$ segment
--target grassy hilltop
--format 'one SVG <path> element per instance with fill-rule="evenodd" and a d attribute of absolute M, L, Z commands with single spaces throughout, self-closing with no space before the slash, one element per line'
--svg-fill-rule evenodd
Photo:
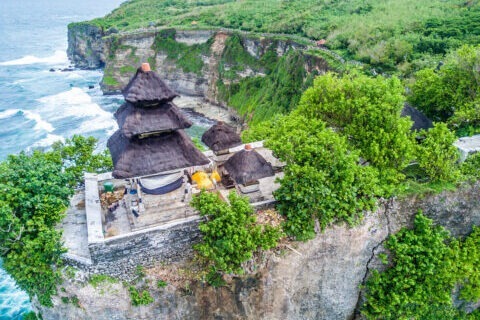
<path fill-rule="evenodd" d="M 328 47 L 348 58 L 368 63 L 384 71 L 392 71 L 398 68 L 401 73 L 409 73 L 425 66 L 435 64 L 441 55 L 464 44 L 480 44 L 480 7 L 477 1 L 439 0 L 425 1 L 403 0 L 349 0 L 299 0 L 295 1 L 279 0 L 254 1 L 210 0 L 199 1 L 183 0 L 129 0 L 104 18 L 95 19 L 90 22 L 106 29 L 130 30 L 154 26 L 161 27 L 200 28 L 222 27 L 255 32 L 281 33 L 300 36 L 315 40 L 326 39 Z"/>

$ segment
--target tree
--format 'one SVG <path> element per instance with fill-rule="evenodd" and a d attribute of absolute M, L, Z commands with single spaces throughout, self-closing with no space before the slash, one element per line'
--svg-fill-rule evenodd
<path fill-rule="evenodd" d="M 394 77 L 388 79 L 381 76 L 373 78 L 354 72 L 342 77 L 337 76 L 331 73 L 316 78 L 313 86 L 304 93 L 299 106 L 295 112 L 308 118 L 314 118 L 323 120 L 341 134 L 346 137 L 351 145 L 360 151 L 360 156 L 378 169 L 383 179 L 396 181 L 395 177 L 400 177 L 399 172 L 412 160 L 414 152 L 414 139 L 410 131 L 411 120 L 400 116 L 404 101 L 403 88 L 399 80 Z"/>
<path fill-rule="evenodd" d="M 93 137 L 85 137 L 78 135 L 74 135 L 73 137 L 62 142 L 59 141 L 53 144 L 52 148 L 53 150 L 52 154 L 62 160 L 66 173 L 72 173 L 76 182 L 83 180 L 83 172 L 104 172 L 114 169 L 109 151 L 106 149 L 102 152 L 95 154 L 95 149 L 98 141 Z"/>
<path fill-rule="evenodd" d="M 447 56 L 444 65 L 436 69 L 425 69 L 420 71 L 415 74 L 415 81 L 412 87 L 412 93 L 409 97 L 409 101 L 424 112 L 428 116 L 437 121 L 449 121 L 450 125 L 458 131 L 467 127 L 480 128 L 480 46 L 473 46 L 465 45 Z"/>
<path fill-rule="evenodd" d="M 278 208 L 287 219 L 283 229 L 290 235 L 302 240 L 314 237 L 314 220 L 318 219 L 322 229 L 334 222 L 344 221 L 351 225 L 357 222 L 362 215 L 363 210 L 373 209 L 375 205 L 375 197 L 379 192 L 377 187 L 378 181 L 376 171 L 371 167 L 359 165 L 359 159 L 358 152 L 349 150 L 346 138 L 339 135 L 331 129 L 327 129 L 323 121 L 313 118 L 308 118 L 296 114 L 292 114 L 277 120 L 274 124 L 275 130 L 267 140 L 266 145 L 273 150 L 274 154 L 287 164 L 284 172 L 284 176 L 280 181 L 281 187 L 275 192 L 275 196 L 279 203 Z"/>
<path fill-rule="evenodd" d="M 445 123 L 435 123 L 434 127 L 425 132 L 425 139 L 417 146 L 417 157 L 419 165 L 424 170 L 431 181 L 438 182 L 455 182 L 459 176 L 459 171 L 456 165 L 459 155 L 457 148 L 452 144 L 455 142 L 456 138 L 454 133 L 450 131 Z"/>
<path fill-rule="evenodd" d="M 55 229 L 56 224 L 63 218 L 63 213 L 67 207 L 69 198 L 74 192 L 69 186 L 72 176 L 64 172 L 60 162 L 50 160 L 47 154 L 36 151 L 30 156 L 24 153 L 14 156 L 9 156 L 7 160 L 0 165 L 0 219 L 0 252 L 4 262 L 3 267 L 15 280 L 19 286 L 31 296 L 37 296 L 40 302 L 45 305 L 51 305 L 50 296 L 56 292 L 56 285 L 59 281 L 60 277 L 59 273 L 50 266 L 60 263 L 60 256 L 64 251 L 61 245 L 61 232 Z"/>
<path fill-rule="evenodd" d="M 199 227 L 202 234 L 202 242 L 194 247 L 200 255 L 213 263 L 215 270 L 230 273 L 242 273 L 241 264 L 246 261 L 252 258 L 253 252 L 262 249 L 274 248 L 281 235 L 281 231 L 268 225 L 262 226 L 256 224 L 256 219 L 253 209 L 246 198 L 242 198 L 234 192 L 231 192 L 228 197 L 229 203 L 224 202 L 219 198 L 218 194 L 203 191 L 192 199 L 191 205 L 200 212 L 200 215 L 208 217 L 206 221 L 201 223 Z"/>
<path fill-rule="evenodd" d="M 99 172 L 109 167 L 105 154 L 92 155 L 96 142 L 95 138 L 86 138 L 75 136 L 64 143 L 58 143 L 53 147 L 53 151 L 45 152 L 35 151 L 29 154 L 23 152 L 18 155 L 10 155 L 4 162 L 0 163 L 0 218 L 0 256 L 3 260 L 3 267 L 15 279 L 16 283 L 32 297 L 36 296 L 41 304 L 51 306 L 51 296 L 56 293 L 56 287 L 61 279 L 58 267 L 62 264 L 61 256 L 66 250 L 62 247 L 61 232 L 55 228 L 63 218 L 74 190 L 73 187 L 79 183 L 84 170 Z"/>

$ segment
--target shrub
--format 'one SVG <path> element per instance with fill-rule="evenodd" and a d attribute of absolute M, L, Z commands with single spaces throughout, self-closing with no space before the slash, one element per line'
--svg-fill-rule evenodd
<path fill-rule="evenodd" d="M 199 227 L 202 234 L 202 242 L 194 247 L 201 256 L 212 262 L 216 270 L 223 271 L 229 273 L 242 273 L 241 264 L 251 258 L 254 251 L 261 249 L 268 249 L 275 246 L 281 234 L 280 232 L 264 231 L 261 226 L 256 224 L 256 219 L 254 212 L 247 199 L 241 197 L 234 192 L 231 192 L 228 197 L 229 203 L 222 201 L 217 194 L 203 191 L 193 199 L 191 205 L 200 212 L 200 215 L 207 217 L 207 221 L 201 223 Z"/>
<path fill-rule="evenodd" d="M 349 143 L 356 149 L 360 150 L 360 156 L 372 165 L 379 169 L 382 179 L 396 184 L 401 176 L 400 171 L 413 159 L 414 151 L 414 140 L 410 130 L 411 120 L 400 116 L 404 100 L 403 87 L 397 78 L 371 77 L 353 72 L 347 75 L 340 77 L 330 73 L 316 78 L 312 87 L 305 91 L 296 112 L 308 118 L 313 118 L 323 120 L 340 134 L 347 138 Z"/>
<path fill-rule="evenodd" d="M 383 272 L 374 271 L 366 284 L 366 301 L 362 308 L 362 313 L 369 319 L 470 319 L 470 317 L 454 307 L 452 303 L 452 292 L 457 284 L 461 289 L 459 298 L 473 302 L 480 300 L 480 254 L 478 250 L 480 243 L 480 228 L 474 227 L 473 232 L 463 241 L 450 238 L 445 230 L 441 227 L 433 225 L 431 220 L 420 213 L 416 215 L 413 230 L 402 228 L 398 233 L 389 237 L 385 245 L 391 252 L 391 265 Z M 472 314 L 471 319 L 476 319 Z"/>
<path fill-rule="evenodd" d="M 169 284 L 165 281 L 160 279 L 160 280 L 157 281 L 157 287 L 160 288 L 164 288 Z"/>
<path fill-rule="evenodd" d="M 154 300 L 149 291 L 145 290 L 141 291 L 137 290 L 134 286 L 129 286 L 128 290 L 129 292 L 133 307 L 134 306 L 147 305 L 154 302 Z"/>
<path fill-rule="evenodd" d="M 453 144 L 455 142 L 456 138 L 455 134 L 449 130 L 446 124 L 442 123 L 435 123 L 434 127 L 424 133 L 426 138 L 417 146 L 417 159 L 420 167 L 425 170 L 426 173 L 430 180 L 436 182 L 445 182 L 456 181 L 459 176 L 459 171 L 456 164 L 459 157 L 459 153 L 457 149 Z"/>

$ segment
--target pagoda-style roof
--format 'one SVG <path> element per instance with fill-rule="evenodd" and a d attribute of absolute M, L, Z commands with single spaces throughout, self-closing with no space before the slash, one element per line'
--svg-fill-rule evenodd
<path fill-rule="evenodd" d="M 412 130 L 418 131 L 422 129 L 428 129 L 433 127 L 433 125 L 432 121 L 428 118 L 420 111 L 409 104 L 405 103 L 403 108 L 401 112 L 401 116 L 404 117 L 410 117 L 413 122 L 411 129 Z"/>
<path fill-rule="evenodd" d="M 115 118 L 116 118 L 121 131 L 127 138 L 131 138 L 136 135 L 170 131 L 181 129 L 189 128 L 192 124 L 185 116 L 171 101 L 154 108 L 138 108 L 128 102 L 120 107 L 115 113 Z"/>
<path fill-rule="evenodd" d="M 225 162 L 224 167 L 237 184 L 246 184 L 257 180 L 261 178 L 272 176 L 274 175 L 274 171 L 270 163 L 269 163 L 259 154 L 254 150 L 249 150 L 248 144 L 245 149 L 236 153 Z"/>
<path fill-rule="evenodd" d="M 128 139 L 118 129 L 110 138 L 107 145 L 110 150 L 114 166 L 113 176 L 116 178 L 129 178 L 153 174 L 176 169 L 205 165 L 210 162 L 208 158 L 196 148 L 191 141 L 182 130 L 174 131 L 156 136 L 152 136 L 145 139 Z"/>
<path fill-rule="evenodd" d="M 130 81 L 123 91 L 123 94 L 126 100 L 136 106 L 148 107 L 157 106 L 164 103 L 172 101 L 178 95 L 166 85 L 164 81 L 160 78 L 158 74 L 152 71 L 143 71 L 147 69 L 140 67 L 142 68 L 138 68 L 134 77 Z"/>
<path fill-rule="evenodd" d="M 240 136 L 236 132 L 234 128 L 225 124 L 222 122 L 218 122 L 206 131 L 202 136 L 201 140 L 206 145 L 212 150 L 216 152 L 240 145 L 242 144 Z"/>

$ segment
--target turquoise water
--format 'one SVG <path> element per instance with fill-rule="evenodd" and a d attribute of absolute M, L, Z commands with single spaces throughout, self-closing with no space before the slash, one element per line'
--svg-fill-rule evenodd
<path fill-rule="evenodd" d="M 67 23 L 88 19 L 106 14 L 120 4 L 121 0 L 84 0 L 80 1 L 44 0 L 0 0 L 0 161 L 9 154 L 36 148 L 48 147 L 52 142 L 77 133 L 96 136 L 104 144 L 109 135 L 117 128 L 111 112 L 115 110 L 122 101 L 120 96 L 102 96 L 98 86 L 101 75 L 101 71 L 94 71 L 50 72 L 51 67 L 55 69 L 69 67 L 69 62 L 66 56 L 67 38 Z M 21 319 L 24 312 L 28 311 L 30 307 L 27 295 L 16 288 L 14 281 L 0 267 L 0 320 Z M 88 85 L 94 85 L 95 89 L 88 89 Z"/>

